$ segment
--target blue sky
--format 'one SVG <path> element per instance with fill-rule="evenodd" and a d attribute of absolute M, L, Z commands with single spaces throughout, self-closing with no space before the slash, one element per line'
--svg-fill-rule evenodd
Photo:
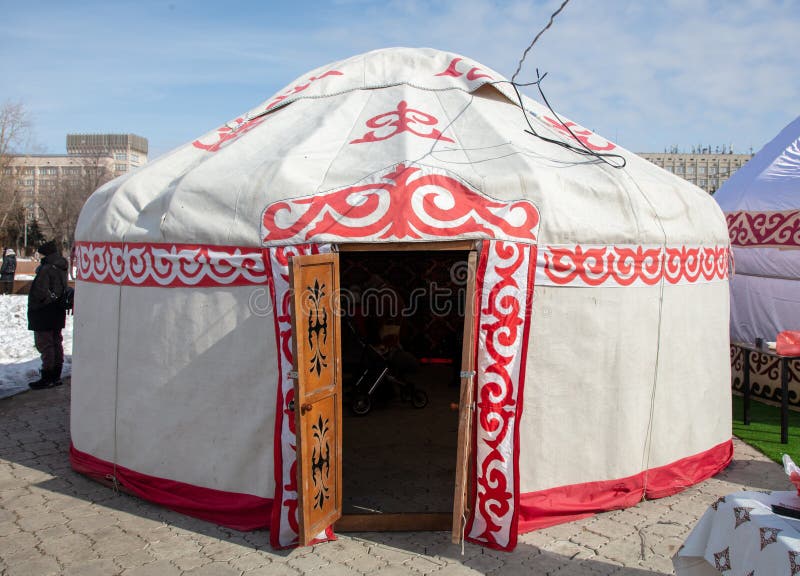
<path fill-rule="evenodd" d="M 265 100 L 305 72 L 332 61 L 377 48 L 392 46 L 427 46 L 461 53 L 510 77 L 524 48 L 560 4 L 560 0 L 513 1 L 485 0 L 397 1 L 337 0 L 326 2 L 213 2 L 181 0 L 122 2 L 59 2 L 0 0 L 0 101 L 21 101 L 31 113 L 38 150 L 63 154 L 67 132 L 134 132 L 149 139 L 152 158 L 195 138 Z M 556 111 L 634 151 L 662 151 L 666 146 L 733 145 L 736 151 L 757 150 L 800 113 L 800 2 L 794 0 L 572 0 L 529 55 L 518 81 L 532 80 L 536 67 L 549 73 L 543 88 Z"/>

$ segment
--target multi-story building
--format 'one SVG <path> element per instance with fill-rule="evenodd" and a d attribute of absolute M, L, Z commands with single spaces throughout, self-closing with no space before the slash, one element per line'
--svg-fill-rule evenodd
<path fill-rule="evenodd" d="M 148 142 L 146 138 L 132 134 L 67 134 L 67 155 L 72 156 L 108 156 L 114 159 L 114 176 L 119 176 L 146 163 L 148 154 Z"/>
<path fill-rule="evenodd" d="M 43 199 L 49 196 L 64 194 L 67 189 L 90 188 L 94 185 L 99 185 L 111 179 L 115 175 L 113 158 L 108 156 L 44 155 L 13 155 L 3 171 L 6 178 L 15 178 L 16 201 L 25 208 L 30 218 L 41 220 L 40 210 Z"/>
<path fill-rule="evenodd" d="M 88 195 L 101 185 L 112 178 L 126 174 L 147 162 L 148 142 L 145 138 L 131 134 L 69 134 L 66 139 L 68 154 L 20 154 L 4 157 L 0 179 L 4 189 L 13 191 L 8 199 L 9 205 L 24 208 L 26 220 L 37 220 L 44 231 L 51 234 L 63 233 L 56 229 L 66 227 L 65 221 L 71 222 L 77 219 L 77 213 Z M 47 213 L 48 209 L 52 212 L 58 210 L 58 216 Z"/>
<path fill-rule="evenodd" d="M 677 175 L 698 186 L 707 192 L 712 194 L 737 170 L 752 158 L 753 154 L 718 153 L 707 151 L 702 151 L 698 153 L 682 153 L 676 152 L 654 153 L 637 153 L 642 157 L 662 168 Z"/>

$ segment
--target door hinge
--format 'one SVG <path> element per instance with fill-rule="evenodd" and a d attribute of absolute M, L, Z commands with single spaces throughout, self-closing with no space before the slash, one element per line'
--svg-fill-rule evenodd
<path fill-rule="evenodd" d="M 299 376 L 298 371 L 289 371 L 286 376 L 288 380 L 297 380 Z"/>
<path fill-rule="evenodd" d="M 470 378 L 475 376 L 476 375 L 476 371 L 461 371 L 460 374 L 460 378 Z"/>

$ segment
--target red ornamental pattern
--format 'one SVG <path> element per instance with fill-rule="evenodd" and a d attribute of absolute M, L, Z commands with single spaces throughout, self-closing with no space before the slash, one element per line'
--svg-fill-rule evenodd
<path fill-rule="evenodd" d="M 234 140 L 261 124 L 267 118 L 264 116 L 258 116 L 258 117 L 245 121 L 243 117 L 239 117 L 234 120 L 235 126 L 232 127 L 227 124 L 217 129 L 216 134 L 214 134 L 214 140 L 210 142 L 204 142 L 199 139 L 194 141 L 192 145 L 197 148 L 211 152 L 216 152 L 229 142 Z"/>
<path fill-rule="evenodd" d="M 739 211 L 726 214 L 731 244 L 735 246 L 764 247 L 800 247 L 800 210 L 791 210 L 787 211 L 763 211 L 759 212 Z"/>
<path fill-rule="evenodd" d="M 222 286 L 263 285 L 267 280 L 263 250 L 253 248 L 174 244 L 127 243 L 107 243 L 77 242 L 76 249 L 77 278 L 82 281 L 133 286 L 182 287 L 207 287 Z"/>
<path fill-rule="evenodd" d="M 274 456 L 276 488 L 270 534 L 271 545 L 277 549 L 297 545 L 299 530 L 298 513 L 296 445 L 296 435 L 294 413 L 289 407 L 294 398 L 293 382 L 287 376 L 293 365 L 291 309 L 291 297 L 289 279 L 289 265 L 291 256 L 313 254 L 330 251 L 328 246 L 300 245 L 287 247 L 276 247 L 269 250 L 269 266 L 271 296 L 275 311 L 274 316 L 278 363 L 278 379 L 276 404 L 279 408 L 276 415 Z"/>
<path fill-rule="evenodd" d="M 294 86 L 283 93 L 275 97 L 264 107 L 264 111 L 268 111 L 277 106 L 284 101 L 308 89 L 313 83 L 325 78 L 332 76 L 343 76 L 344 74 L 337 70 L 330 70 L 318 76 L 312 76 L 304 83 Z"/>
<path fill-rule="evenodd" d="M 496 548 L 509 550 L 515 546 L 519 491 L 518 480 L 518 423 L 520 414 L 526 352 L 533 284 L 531 267 L 536 258 L 536 246 L 492 241 L 480 259 L 479 278 L 482 282 L 479 327 L 480 344 L 478 355 L 476 454 L 476 485 L 474 513 L 467 530 L 468 539 Z"/>
<path fill-rule="evenodd" d="M 261 110 L 261 114 L 249 120 L 239 117 L 233 121 L 217 129 L 211 140 L 205 142 L 200 139 L 196 140 L 192 143 L 194 147 L 211 152 L 217 152 L 228 143 L 236 139 L 261 124 L 266 118 L 266 113 L 285 101 L 308 89 L 311 84 L 324 78 L 332 76 L 342 76 L 343 72 L 332 70 L 318 76 L 312 76 L 306 82 L 293 87 L 282 94 L 275 97 Z"/>
<path fill-rule="evenodd" d="M 397 109 L 373 117 L 366 122 L 367 127 L 373 130 L 366 133 L 360 138 L 351 141 L 350 144 L 371 143 L 387 140 L 401 133 L 408 132 L 419 137 L 437 140 L 445 142 L 455 142 L 431 126 L 438 124 L 439 120 L 430 114 L 414 108 L 409 108 L 405 100 L 399 102 Z"/>
<path fill-rule="evenodd" d="M 538 267 L 544 271 L 539 282 L 554 285 L 608 286 L 652 286 L 664 281 L 669 284 L 684 284 L 724 280 L 728 277 L 729 251 L 727 246 L 674 247 L 616 246 L 586 247 L 577 245 L 568 247 L 549 246 L 541 249 Z"/>
<path fill-rule="evenodd" d="M 464 72 L 458 70 L 458 64 L 464 59 L 459 57 L 457 58 L 453 58 L 445 70 L 435 75 L 436 76 L 440 76 L 459 77 L 464 76 Z M 480 68 L 473 66 L 466 72 L 466 79 L 472 81 L 484 78 L 491 80 L 491 76 L 482 72 Z"/>
<path fill-rule="evenodd" d="M 476 237 L 509 239 L 535 243 L 540 216 L 534 205 L 526 200 L 503 202 L 490 199 L 443 171 L 399 165 L 394 171 L 366 183 L 321 194 L 273 203 L 266 208 L 262 221 L 262 238 L 264 243 L 296 243 L 312 241 L 362 240 L 394 240 L 398 241 Z"/>
<path fill-rule="evenodd" d="M 546 116 L 541 117 L 553 128 L 557 129 L 565 135 L 579 142 L 589 149 L 595 151 L 609 151 L 615 149 L 616 145 L 598 136 L 593 132 L 578 125 L 570 121 L 563 123 Z"/>

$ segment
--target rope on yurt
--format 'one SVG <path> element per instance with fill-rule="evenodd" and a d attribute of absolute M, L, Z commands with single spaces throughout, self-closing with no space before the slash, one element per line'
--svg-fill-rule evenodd
<path fill-rule="evenodd" d="M 465 554 L 465 534 L 467 519 L 466 513 L 462 512 L 461 519 L 461 555 L 464 556 Z"/>
<path fill-rule="evenodd" d="M 537 34 L 529 45 L 524 51 L 522 56 L 518 63 L 516 70 L 512 76 L 511 81 L 513 84 L 517 76 L 521 70 L 523 63 L 529 52 L 545 31 L 549 29 L 552 25 L 556 16 L 566 7 L 570 0 L 564 0 L 558 9 L 552 13 L 546 26 Z"/>
<path fill-rule="evenodd" d="M 514 90 L 524 117 L 529 128 L 526 132 L 542 140 L 570 150 L 576 153 L 594 157 L 616 169 L 624 169 L 627 163 L 624 155 L 603 153 L 589 149 L 584 142 L 575 135 L 567 123 L 562 120 L 550 104 L 545 95 L 541 83 L 547 74 L 541 75 L 537 67 L 536 71 L 537 79 L 533 82 L 525 84 L 519 84 L 515 82 L 526 56 L 540 37 L 552 24 L 555 18 L 570 1 L 564 0 L 559 8 L 552 14 L 548 23 L 537 35 L 524 52 L 510 83 Z M 518 86 L 529 86 L 535 84 L 544 103 L 559 123 L 581 146 L 580 148 L 569 143 L 543 136 L 537 133 L 529 120 Z M 654 368 L 647 429 L 643 446 L 642 467 L 644 474 L 642 494 L 642 499 L 645 499 L 648 480 L 650 453 L 649 445 L 651 441 L 654 421 L 656 392 L 657 388 L 662 333 L 663 305 L 665 279 L 663 273 L 659 283 L 659 297 L 655 364 Z M 662 221 L 654 205 L 632 176 L 626 173 L 637 190 L 650 208 L 657 222 L 662 234 L 663 239 L 661 255 L 662 266 L 666 266 L 666 255 L 667 235 Z M 613 158 L 618 159 L 619 163 L 609 161 Z"/>
<path fill-rule="evenodd" d="M 645 500 L 649 476 L 649 469 L 652 435 L 655 412 L 655 402 L 658 379 L 658 373 L 660 362 L 660 354 L 662 335 L 663 305 L 665 282 L 665 276 L 662 272 L 659 284 L 658 313 L 657 330 L 656 351 L 654 364 L 653 383 L 651 393 L 647 427 L 643 449 L 642 462 L 643 478 L 642 495 L 641 500 Z M 629 174 L 625 172 L 636 189 L 650 208 L 661 231 L 663 240 L 661 254 L 662 271 L 666 266 L 667 233 L 660 216 L 654 205 L 635 179 Z"/>
<path fill-rule="evenodd" d="M 536 68 L 537 80 L 529 83 L 517 83 L 516 78 L 520 72 L 527 55 L 539 39 L 552 25 L 556 16 L 566 7 L 570 0 L 564 0 L 558 9 L 552 13 L 548 22 L 545 26 L 534 38 L 524 51 L 511 78 L 509 83 L 514 90 L 521 110 L 529 128 L 526 132 L 544 141 L 563 147 L 579 154 L 592 156 L 616 168 L 623 168 L 626 164 L 626 160 L 622 155 L 602 153 L 590 149 L 579 139 L 575 135 L 567 123 L 563 122 L 549 103 L 541 87 L 541 83 L 547 73 L 541 76 Z M 570 143 L 543 136 L 536 132 L 529 120 L 518 87 L 536 85 L 545 104 L 561 125 L 581 147 L 574 146 Z M 620 160 L 619 164 L 611 162 L 606 158 L 615 158 Z M 489 84 L 503 83 L 507 81 L 489 82 Z"/>
<path fill-rule="evenodd" d="M 114 404 L 113 448 L 113 470 L 111 479 L 114 491 L 119 493 L 119 484 L 117 476 L 118 447 L 117 443 L 118 431 L 118 408 L 119 386 L 120 343 L 121 337 L 121 311 L 122 289 L 122 279 L 125 274 L 121 274 L 118 287 L 117 324 L 116 355 L 115 360 L 115 381 Z M 124 248 L 125 240 L 123 235 L 122 243 Z M 125 262 L 123 258 L 123 266 L 125 266 Z"/>
<path fill-rule="evenodd" d="M 620 169 L 625 167 L 627 163 L 625 157 L 619 154 L 598 152 L 587 147 L 582 140 L 577 137 L 567 123 L 564 122 L 550 104 L 546 97 L 542 88 L 541 83 L 548 74 L 540 75 L 537 67 L 537 80 L 526 84 L 518 84 L 510 82 L 516 94 L 520 108 L 529 128 L 526 132 L 542 140 L 570 150 L 578 154 L 586 156 L 592 156 L 614 168 Z M 574 140 L 580 144 L 580 148 L 568 142 L 546 137 L 536 132 L 527 115 L 518 86 L 529 86 L 535 84 L 545 104 L 550 111 L 562 127 L 571 135 Z M 620 160 L 618 163 L 610 161 L 611 158 Z"/>

